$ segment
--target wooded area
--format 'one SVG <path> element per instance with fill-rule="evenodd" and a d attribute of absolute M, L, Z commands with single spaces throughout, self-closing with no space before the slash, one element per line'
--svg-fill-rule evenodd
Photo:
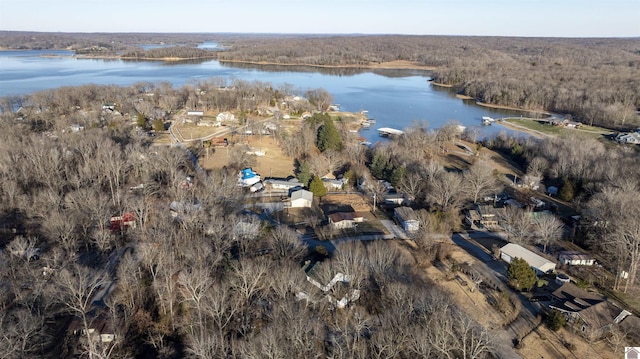
<path fill-rule="evenodd" d="M 493 351 L 487 330 L 456 308 L 447 296 L 415 273 L 412 256 L 388 243 L 345 243 L 330 258 L 301 244 L 297 233 L 285 227 L 270 225 L 242 212 L 245 194 L 237 185 L 236 168 L 196 174 L 193 186 L 182 186 L 188 175 L 197 173 L 185 150 L 177 147 L 150 146 L 149 137 L 133 122 L 102 108 L 102 98 L 113 98 L 132 105 L 116 105 L 141 114 L 156 114 L 172 91 L 138 85 L 127 88 L 90 86 L 46 91 L 27 98 L 29 112 L 4 112 L 0 124 L 0 195 L 3 250 L 0 258 L 2 326 L 0 354 L 3 358 L 90 356 L 96 358 L 124 357 L 149 355 L 162 358 L 319 357 L 462 356 L 486 357 Z M 348 279 L 324 293 L 307 283 L 303 263 L 304 259 L 324 259 L 313 268 L 320 281 L 341 273 Z M 330 299 L 357 293 L 359 300 L 347 310 L 338 310 Z M 67 121 L 82 120 L 83 132 L 70 131 Z M 174 217 L 169 210 L 171 201 L 181 203 Z M 154 90 L 154 96 L 140 101 L 140 92 Z M 325 148 L 327 157 L 341 148 Z M 149 108 L 134 109 L 147 101 Z M 57 103 L 55 97 L 72 102 Z"/>

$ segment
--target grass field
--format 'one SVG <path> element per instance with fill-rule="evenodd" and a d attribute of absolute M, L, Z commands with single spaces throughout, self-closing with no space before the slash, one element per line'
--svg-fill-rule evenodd
<path fill-rule="evenodd" d="M 506 118 L 504 121 L 511 124 L 522 127 L 532 131 L 547 135 L 560 136 L 576 133 L 581 133 L 597 139 L 602 138 L 602 136 L 611 133 L 611 130 L 593 126 L 583 125 L 577 129 L 566 128 L 552 125 L 541 122 L 537 119 L 529 118 Z"/>

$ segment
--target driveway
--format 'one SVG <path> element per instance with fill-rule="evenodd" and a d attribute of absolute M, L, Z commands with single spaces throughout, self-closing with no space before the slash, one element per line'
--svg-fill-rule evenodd
<path fill-rule="evenodd" d="M 392 221 L 390 220 L 380 220 L 381 224 L 386 228 L 393 237 L 391 238 L 405 239 L 409 239 L 409 237 L 406 232 Z"/>
<path fill-rule="evenodd" d="M 503 260 L 495 260 L 489 250 L 475 241 L 472 237 L 467 234 L 459 234 L 457 233 L 452 235 L 452 241 L 480 261 L 471 267 L 478 272 L 485 281 L 490 281 L 495 284 L 504 291 L 512 291 L 506 285 L 508 277 L 507 272 L 508 265 Z M 532 303 L 522 294 L 516 293 L 521 303 L 521 309 L 518 318 L 503 329 L 497 335 L 504 337 L 506 332 L 511 340 L 516 339 L 521 339 L 538 325 L 537 317 L 541 312 L 541 308 L 538 303 Z M 474 233 L 475 237 L 482 233 Z"/>

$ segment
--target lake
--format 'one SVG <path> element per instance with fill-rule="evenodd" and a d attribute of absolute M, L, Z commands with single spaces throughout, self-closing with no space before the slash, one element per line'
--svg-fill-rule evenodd
<path fill-rule="evenodd" d="M 429 73 L 424 71 L 403 70 L 320 69 L 301 66 L 258 66 L 242 64 L 223 64 L 214 60 L 171 63 L 144 61 L 125 61 L 117 59 L 81 59 L 73 57 L 71 51 L 57 50 L 38 51 L 0 51 L 0 96 L 28 94 L 36 91 L 64 86 L 74 86 L 86 84 L 112 84 L 125 86 L 140 82 L 155 82 L 168 81 L 178 87 L 195 80 L 211 78 L 221 78 L 270 83 L 276 86 L 290 84 L 301 93 L 309 89 L 322 88 L 331 93 L 342 111 L 355 112 L 366 110 L 369 118 L 376 119 L 376 124 L 369 129 L 361 131 L 361 135 L 371 142 L 381 140 L 375 128 L 386 127 L 401 129 L 411 126 L 415 122 L 426 122 L 430 128 L 436 128 L 454 120 L 465 126 L 480 126 L 482 116 L 501 117 L 514 114 L 506 111 L 489 109 L 457 98 L 450 91 L 433 86 L 429 82 Z M 481 127 L 483 137 L 503 131 L 514 133 L 504 127 L 497 125 Z"/>

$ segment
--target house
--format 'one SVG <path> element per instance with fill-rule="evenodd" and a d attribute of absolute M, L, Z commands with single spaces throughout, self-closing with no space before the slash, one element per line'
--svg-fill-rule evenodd
<path fill-rule="evenodd" d="M 117 337 L 116 332 L 106 311 L 102 310 L 97 314 L 95 314 L 95 309 L 86 315 L 88 320 L 86 331 L 83 327 L 82 319 L 76 317 L 72 320 L 67 329 L 67 332 L 72 334 L 85 336 L 89 333 L 89 337 L 93 342 L 109 343 L 113 342 Z"/>
<path fill-rule="evenodd" d="M 556 263 L 540 256 L 533 252 L 517 244 L 509 243 L 500 249 L 500 258 L 509 264 L 514 258 L 519 258 L 523 259 L 535 270 L 538 275 L 544 274 L 555 270 Z"/>
<path fill-rule="evenodd" d="M 338 213 L 333 213 L 328 216 L 329 222 L 333 228 L 344 229 L 353 228 L 357 226 L 357 223 L 360 223 L 364 221 L 363 215 L 357 212 L 336 212 Z"/>
<path fill-rule="evenodd" d="M 595 263 L 595 259 L 587 254 L 576 251 L 563 251 L 559 253 L 559 261 L 564 265 L 585 265 L 590 266 Z"/>
<path fill-rule="evenodd" d="M 204 111 L 197 111 L 193 110 L 195 111 L 188 111 L 187 114 L 189 116 L 204 116 Z"/>
<path fill-rule="evenodd" d="M 115 104 L 113 103 L 106 103 L 102 105 L 102 109 L 104 110 L 113 111 L 115 110 Z"/>
<path fill-rule="evenodd" d="M 223 113 L 219 113 L 216 117 L 216 121 L 220 123 L 223 123 L 233 121 L 235 120 L 235 116 L 229 112 L 221 112 Z"/>
<path fill-rule="evenodd" d="M 404 206 L 400 207 L 394 208 L 394 218 L 402 225 L 403 229 L 407 232 L 415 232 L 419 230 L 419 222 L 417 216 L 412 208 Z"/>
<path fill-rule="evenodd" d="M 584 290 L 571 283 L 565 283 L 552 293 L 554 300 L 548 307 L 557 310 L 565 314 L 570 324 L 578 325 L 578 328 L 583 336 L 592 341 L 600 339 L 611 332 L 612 327 L 620 323 L 632 313 L 618 307 L 602 295 Z"/>
<path fill-rule="evenodd" d="M 616 136 L 616 141 L 620 143 L 633 144 L 640 144 L 640 132 L 635 132 L 631 133 L 623 133 Z"/>
<path fill-rule="evenodd" d="M 554 186 L 551 186 L 547 187 L 547 194 L 550 196 L 557 196 L 559 191 L 558 187 Z"/>
<path fill-rule="evenodd" d="M 301 189 L 301 190 L 295 191 L 291 193 L 291 208 L 308 208 L 312 206 L 313 198 L 313 193 L 309 191 Z"/>
<path fill-rule="evenodd" d="M 269 185 L 272 190 L 281 190 L 288 191 L 297 187 L 302 188 L 304 184 L 300 182 L 295 178 L 287 180 L 275 179 L 268 179 L 263 182 Z"/>
<path fill-rule="evenodd" d="M 495 227 L 499 226 L 499 221 L 502 216 L 503 208 L 495 208 L 494 206 L 486 204 L 475 204 L 475 213 L 470 211 L 471 220 L 474 221 L 485 227 Z"/>
<path fill-rule="evenodd" d="M 114 216 L 110 218 L 110 227 L 112 231 L 116 231 L 125 230 L 130 227 L 135 229 L 136 223 L 136 216 L 134 212 L 126 212 L 119 216 Z"/>
<path fill-rule="evenodd" d="M 330 303 L 331 308 L 343 309 L 351 302 L 358 300 L 360 297 L 360 290 L 350 288 L 351 277 L 341 272 L 336 272 L 326 285 L 322 284 L 326 282 L 327 276 L 325 275 L 333 272 L 324 267 L 324 271 L 317 268 L 323 264 L 317 263 L 312 263 L 308 261 L 303 268 L 306 275 L 306 280 L 314 287 L 316 291 L 319 289 L 324 297 L 323 299 Z M 303 300 L 315 303 L 314 296 L 310 295 L 311 291 L 297 291 L 295 295 L 297 301 Z M 335 297 L 341 297 L 341 300 Z"/>
<path fill-rule="evenodd" d="M 243 168 L 238 174 L 238 185 L 244 187 L 248 187 L 260 181 L 261 181 L 261 179 L 260 175 L 255 172 L 250 168 Z"/>
<path fill-rule="evenodd" d="M 385 204 L 396 205 L 402 205 L 406 204 L 407 200 L 404 195 L 405 194 L 395 193 L 386 193 L 383 198 L 383 200 Z"/>
<path fill-rule="evenodd" d="M 329 191 L 334 190 L 339 190 L 343 188 L 347 181 L 343 178 L 344 179 L 338 179 L 332 178 L 334 179 L 328 178 L 322 178 L 322 180 L 325 186 Z"/>

